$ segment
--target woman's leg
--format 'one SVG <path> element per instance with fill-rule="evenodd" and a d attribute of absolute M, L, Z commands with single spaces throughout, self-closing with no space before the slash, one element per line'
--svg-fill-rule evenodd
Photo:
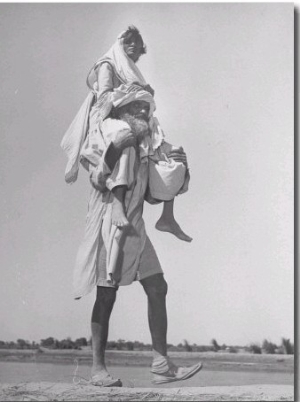
<path fill-rule="evenodd" d="M 162 214 L 155 226 L 157 230 L 169 232 L 175 235 L 179 239 L 184 241 L 191 242 L 192 238 L 183 232 L 183 231 L 179 225 L 176 221 L 174 215 L 174 199 L 170 200 L 172 201 L 164 201 L 164 204 Z"/>
<path fill-rule="evenodd" d="M 127 186 L 118 186 L 113 188 L 112 192 L 114 196 L 113 198 L 112 205 L 112 224 L 113 224 L 121 228 L 121 227 L 128 226 L 129 222 L 126 216 L 125 205 L 125 195 L 127 190 Z"/>

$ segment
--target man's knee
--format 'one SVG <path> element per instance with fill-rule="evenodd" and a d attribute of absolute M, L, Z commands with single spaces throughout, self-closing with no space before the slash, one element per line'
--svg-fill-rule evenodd
<path fill-rule="evenodd" d="M 116 292 L 117 288 L 97 286 L 97 295 L 96 299 L 92 313 L 92 323 L 103 324 L 107 323 L 110 317 L 116 298 Z"/>
<path fill-rule="evenodd" d="M 163 296 L 165 297 L 167 295 L 168 287 L 167 283 L 164 278 L 163 274 L 156 274 L 141 280 L 141 283 L 148 297 L 155 296 Z"/>
<path fill-rule="evenodd" d="M 117 288 L 100 286 L 97 286 L 97 290 L 96 303 L 100 303 L 103 305 L 112 304 L 115 302 L 116 298 L 116 294 Z"/>

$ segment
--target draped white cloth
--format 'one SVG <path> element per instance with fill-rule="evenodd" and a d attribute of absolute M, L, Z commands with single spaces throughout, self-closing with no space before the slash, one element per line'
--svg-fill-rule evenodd
<path fill-rule="evenodd" d="M 64 136 L 61 143 L 61 147 L 66 153 L 68 160 L 65 172 L 65 179 L 67 183 L 73 183 L 77 180 L 81 157 L 80 153 L 88 132 L 89 126 L 89 116 L 91 109 L 97 98 L 97 76 L 96 72 L 99 66 L 104 62 L 109 62 L 113 68 L 115 73 L 123 84 L 119 89 L 115 89 L 109 96 L 99 100 L 97 105 L 99 114 L 102 120 L 108 115 L 113 105 L 116 107 L 129 102 L 129 98 L 132 94 L 128 95 L 124 94 L 125 87 L 136 82 L 140 87 L 138 89 L 146 85 L 146 81 L 142 74 L 136 65 L 126 54 L 123 48 L 122 32 L 117 40 L 107 53 L 96 62 L 90 71 L 87 78 L 87 83 L 91 90 Z M 150 125 L 152 132 L 153 146 L 155 150 L 163 141 L 164 135 L 157 119 L 152 116 L 155 109 L 155 103 L 153 98 L 149 93 L 146 100 L 150 102 Z M 145 98 L 145 94 L 139 95 L 140 99 L 142 95 Z"/>
<path fill-rule="evenodd" d="M 61 145 L 62 148 L 66 153 L 68 160 L 67 165 L 65 171 L 65 179 L 67 183 L 72 183 L 77 180 L 80 160 L 80 152 L 87 134 L 88 128 L 89 113 L 92 105 L 94 101 L 94 93 L 90 92 L 83 103 L 74 119 L 65 134 L 62 140 Z"/>

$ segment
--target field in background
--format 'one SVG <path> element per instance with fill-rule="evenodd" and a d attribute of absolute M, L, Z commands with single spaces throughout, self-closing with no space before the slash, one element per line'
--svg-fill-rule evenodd
<path fill-rule="evenodd" d="M 270 355 L 264 354 L 260 355 L 245 353 L 230 353 L 208 352 L 170 352 L 169 355 L 176 364 L 187 365 L 201 360 L 207 369 L 212 370 L 250 370 L 271 371 L 292 373 L 294 370 L 294 355 Z M 83 364 L 91 365 L 92 359 L 92 355 L 91 350 L 48 350 L 43 348 L 39 350 L 0 350 L 0 362 L 32 362 L 70 364 L 74 364 L 74 359 Z M 108 366 L 136 366 L 143 367 L 150 366 L 152 358 L 152 353 L 147 351 L 107 351 L 107 362 Z"/>

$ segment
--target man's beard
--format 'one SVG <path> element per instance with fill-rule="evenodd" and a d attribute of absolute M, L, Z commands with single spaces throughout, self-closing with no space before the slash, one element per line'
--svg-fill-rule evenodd
<path fill-rule="evenodd" d="M 128 123 L 132 131 L 136 136 L 139 143 L 148 135 L 149 135 L 149 125 L 147 121 L 144 118 L 140 117 L 135 117 L 128 113 L 124 113 L 120 118 L 122 120 Z"/>

